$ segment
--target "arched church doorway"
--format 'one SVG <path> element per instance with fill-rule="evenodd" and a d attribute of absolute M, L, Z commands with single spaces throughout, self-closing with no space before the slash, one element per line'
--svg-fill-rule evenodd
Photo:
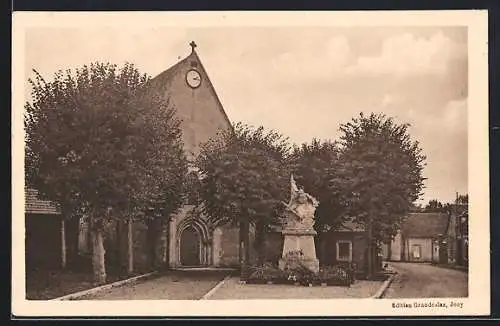
<path fill-rule="evenodd" d="M 201 241 L 201 237 L 197 230 L 191 226 L 189 226 L 183 230 L 181 234 L 180 249 L 180 262 L 182 266 L 197 266 L 201 265 L 200 254 Z"/>

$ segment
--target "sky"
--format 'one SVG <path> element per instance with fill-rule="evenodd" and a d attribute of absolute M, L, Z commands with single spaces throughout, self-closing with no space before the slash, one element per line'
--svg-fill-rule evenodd
<path fill-rule="evenodd" d="M 100 61 L 122 64 L 130 61 L 141 71 L 154 77 L 190 53 L 189 41 L 194 40 L 201 60 L 231 121 L 263 126 L 278 131 L 295 143 L 308 142 L 314 138 L 335 140 L 340 136 L 339 126 L 361 113 L 383 113 L 402 123 L 411 123 L 409 133 L 420 145 L 427 157 L 424 175 L 427 179 L 421 203 L 425 205 L 431 198 L 446 202 L 453 201 L 456 193 L 467 193 L 467 126 L 468 68 L 467 31 L 465 27 L 329 27 L 239 27 L 189 28 L 174 27 L 148 28 L 74 28 L 48 27 L 27 29 L 25 36 L 25 95 L 29 98 L 28 78 L 33 77 L 32 69 L 36 69 L 46 79 L 51 79 L 57 70 L 73 69 L 91 62 Z"/>

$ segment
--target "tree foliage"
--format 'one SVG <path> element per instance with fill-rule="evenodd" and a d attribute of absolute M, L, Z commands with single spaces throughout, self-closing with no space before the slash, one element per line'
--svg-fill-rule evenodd
<path fill-rule="evenodd" d="M 436 199 L 431 199 L 427 204 L 422 210 L 424 212 L 435 212 L 446 213 L 450 214 L 451 213 L 453 209 L 452 207 L 457 205 L 461 206 L 465 206 L 468 205 L 468 194 L 457 194 L 455 201 L 451 203 L 444 203 L 444 204 Z"/>
<path fill-rule="evenodd" d="M 425 158 L 417 141 L 412 141 L 408 132 L 409 124 L 398 124 L 391 118 L 381 114 L 372 113 L 368 116 L 361 114 L 350 121 L 341 125 L 340 152 L 342 163 L 331 180 L 331 185 L 341 189 L 345 195 L 346 217 L 351 218 L 358 222 L 371 227 L 373 240 L 384 240 L 395 235 L 403 218 L 413 206 L 413 203 L 420 197 L 425 178 L 421 175 L 425 164 Z"/>
<path fill-rule="evenodd" d="M 464 205 L 468 205 L 469 199 L 469 198 L 468 194 L 458 194 L 456 200 L 456 204 Z"/>
<path fill-rule="evenodd" d="M 277 223 L 280 213 L 283 208 L 281 201 L 288 201 L 290 170 L 287 158 L 290 150 L 287 139 L 275 131 L 267 131 L 262 127 L 255 128 L 238 122 L 233 128 L 222 132 L 215 138 L 202 145 L 197 161 L 202 177 L 200 189 L 204 212 L 212 221 L 216 225 L 246 223 L 255 225 L 257 229 L 257 237 L 261 236 L 267 226 Z"/>
<path fill-rule="evenodd" d="M 316 210 L 316 217 L 315 228 L 320 234 L 332 228 L 335 229 L 342 223 L 344 210 L 343 199 L 344 195 L 341 188 L 337 187 L 337 184 L 331 184 L 330 179 L 334 178 L 337 171 L 340 167 L 339 149 L 337 143 L 329 141 L 322 141 L 314 139 L 309 143 L 304 143 L 299 146 L 295 146 L 292 153 L 291 158 L 294 174 L 298 183 L 304 188 L 304 190 L 319 200 L 319 204 Z"/>
<path fill-rule="evenodd" d="M 183 153 L 179 121 L 174 118 L 175 110 L 158 97 L 146 96 L 149 77 L 140 74 L 133 65 L 127 64 L 118 71 L 116 65 L 94 63 L 89 66 L 78 68 L 74 74 L 70 71 L 56 73 L 53 82 L 47 82 L 37 72 L 35 79 L 31 80 L 33 101 L 25 104 L 26 152 L 26 169 L 27 183 L 39 190 L 42 195 L 61 204 L 65 210 L 71 212 L 84 208 L 93 212 L 93 219 L 103 218 L 110 207 L 115 211 L 124 211 L 154 207 L 167 201 L 171 208 L 178 207 L 183 181 L 181 172 L 188 167 Z"/>
<path fill-rule="evenodd" d="M 110 219 L 127 219 L 132 216 L 140 218 L 173 213 L 181 204 L 187 164 L 181 139 L 180 121 L 175 118 L 175 110 L 166 101 L 148 92 L 149 77 L 141 74 L 132 64 L 126 64 L 119 69 L 114 64 L 94 63 L 76 69 L 74 73 L 70 70 L 57 72 L 53 81 L 47 82 L 36 72 L 35 78 L 29 80 L 32 87 L 32 100 L 25 105 L 26 152 L 26 177 L 28 185 L 37 189 L 43 197 L 58 203 L 66 217 L 84 214 L 90 219 L 91 229 L 102 229 Z"/>
<path fill-rule="evenodd" d="M 266 132 L 263 127 L 254 128 L 238 122 L 233 129 L 221 132 L 219 137 L 211 140 L 203 145 L 197 163 L 203 176 L 201 184 L 201 195 L 207 214 L 213 218 L 215 223 L 237 223 L 244 220 L 252 223 L 263 220 L 270 221 L 276 216 L 282 201 L 287 200 L 288 193 L 289 171 L 286 158 L 289 149 L 286 140 L 279 134 L 273 131 Z"/>
<path fill-rule="evenodd" d="M 429 212 L 444 213 L 449 212 L 450 204 L 448 203 L 442 204 L 444 203 L 442 203 L 436 199 L 431 199 L 423 209 L 423 212 Z"/>

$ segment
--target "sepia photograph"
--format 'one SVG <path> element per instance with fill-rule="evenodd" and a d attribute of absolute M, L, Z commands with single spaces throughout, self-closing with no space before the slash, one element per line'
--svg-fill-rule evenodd
<path fill-rule="evenodd" d="M 480 315 L 489 313 L 489 238 L 488 181 L 487 96 L 487 15 L 479 11 L 431 12 L 342 13 L 228 12 L 166 13 L 14 13 L 13 24 L 13 275 L 13 305 L 20 315 L 140 315 L 144 316 L 197 315 L 327 315 L 350 316 L 385 315 Z"/>

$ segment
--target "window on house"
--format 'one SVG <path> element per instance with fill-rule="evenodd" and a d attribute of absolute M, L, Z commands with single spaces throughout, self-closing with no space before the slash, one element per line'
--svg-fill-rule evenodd
<path fill-rule="evenodd" d="M 412 254 L 413 258 L 418 260 L 419 259 L 421 258 L 421 252 L 422 250 L 421 245 L 413 245 L 412 248 Z"/>
<path fill-rule="evenodd" d="M 352 261 L 352 242 L 348 240 L 341 240 L 337 241 L 337 255 L 336 259 L 339 261 Z"/>

